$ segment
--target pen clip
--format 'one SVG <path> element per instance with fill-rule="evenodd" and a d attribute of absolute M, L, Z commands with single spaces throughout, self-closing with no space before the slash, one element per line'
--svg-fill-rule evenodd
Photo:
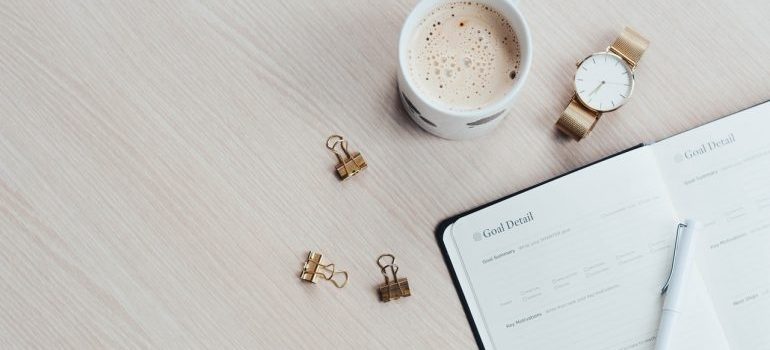
<path fill-rule="evenodd" d="M 669 287 L 670 282 L 673 272 L 677 251 L 680 235 L 683 229 L 687 227 L 687 224 L 679 223 L 677 227 L 676 237 L 675 238 L 674 251 L 672 259 L 671 267 L 667 278 L 665 283 L 661 291 L 661 295 L 665 294 Z"/>

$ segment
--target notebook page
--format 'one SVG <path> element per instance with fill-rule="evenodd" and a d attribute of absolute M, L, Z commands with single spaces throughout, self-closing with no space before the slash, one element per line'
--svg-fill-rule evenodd
<path fill-rule="evenodd" d="M 731 349 L 770 349 L 770 139 L 767 134 L 770 129 L 770 103 L 767 102 L 660 142 L 653 146 L 675 207 L 681 215 L 695 218 L 703 223 L 704 227 L 700 234 L 698 252 L 696 261 L 727 340 Z"/>
<path fill-rule="evenodd" d="M 644 147 L 623 154 L 561 178 L 464 217 L 448 228 L 443 239 L 485 347 L 490 349 L 652 349 L 661 307 L 660 291 L 672 253 L 677 221 L 651 149 Z"/>

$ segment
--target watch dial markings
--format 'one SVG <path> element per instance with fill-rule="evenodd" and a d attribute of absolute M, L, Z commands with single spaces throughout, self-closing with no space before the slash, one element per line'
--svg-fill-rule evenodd
<path fill-rule="evenodd" d="M 601 112 L 615 109 L 621 106 L 630 95 L 633 84 L 633 77 L 627 64 L 618 56 L 608 53 L 601 53 L 590 56 L 591 60 L 584 60 L 580 65 L 574 81 L 576 94 L 579 100 L 588 107 L 593 110 Z M 604 60 L 601 59 L 598 55 L 604 56 Z"/>

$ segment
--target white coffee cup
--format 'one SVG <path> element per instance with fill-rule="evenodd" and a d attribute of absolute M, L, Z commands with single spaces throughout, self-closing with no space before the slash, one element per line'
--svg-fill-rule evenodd
<path fill-rule="evenodd" d="M 518 1 L 512 0 L 478 0 L 474 1 L 493 8 L 498 12 L 508 21 L 515 32 L 519 41 L 520 65 L 512 86 L 502 98 L 485 107 L 475 110 L 451 110 L 424 97 L 415 87 L 408 72 L 408 46 L 421 20 L 432 10 L 443 3 L 455 2 L 458 0 L 421 0 L 408 16 L 403 26 L 399 40 L 399 58 L 398 85 L 400 97 L 406 111 L 417 124 L 427 131 L 442 138 L 457 140 L 474 138 L 486 134 L 496 127 L 510 111 L 514 104 L 515 98 L 524 84 L 531 66 L 532 54 L 531 38 L 529 28 L 522 15 L 516 5 Z"/>

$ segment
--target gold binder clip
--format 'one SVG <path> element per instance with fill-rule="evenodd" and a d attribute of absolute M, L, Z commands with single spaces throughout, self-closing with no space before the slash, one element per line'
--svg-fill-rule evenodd
<path fill-rule="evenodd" d="M 397 278 L 398 267 L 395 263 L 395 257 L 391 254 L 383 254 L 378 258 L 377 262 L 385 279 L 385 281 L 378 289 L 380 300 L 384 302 L 410 296 L 411 294 L 407 278 Z M 392 275 L 392 280 L 390 279 L 385 269 L 389 268 Z M 383 263 L 383 258 L 390 258 L 390 262 L 386 264 Z"/>
<path fill-rule="evenodd" d="M 322 264 L 322 254 L 310 251 L 306 261 L 300 274 L 300 279 L 307 282 L 316 283 L 319 275 L 326 280 L 330 281 L 338 288 L 342 288 L 348 283 L 348 273 L 345 271 L 337 271 L 334 264 Z M 341 283 L 334 279 L 334 275 L 343 275 L 344 279 Z"/>
<path fill-rule="evenodd" d="M 355 175 L 368 166 L 362 155 L 358 152 L 350 153 L 347 148 L 347 142 L 341 135 L 332 135 L 327 140 L 326 147 L 334 153 L 338 160 L 338 164 L 336 170 L 340 180 L 345 180 Z M 341 153 L 336 149 L 338 145 L 341 150 Z"/>

